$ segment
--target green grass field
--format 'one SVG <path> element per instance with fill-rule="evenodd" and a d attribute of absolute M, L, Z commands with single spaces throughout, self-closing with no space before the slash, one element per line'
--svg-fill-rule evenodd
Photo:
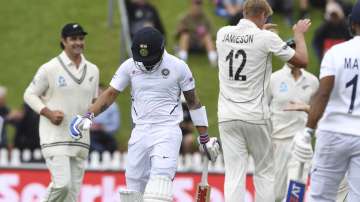
<path fill-rule="evenodd" d="M 79 22 L 89 33 L 86 39 L 85 57 L 99 66 L 101 73 L 101 82 L 108 83 L 119 65 L 120 45 L 119 35 L 120 23 L 117 4 L 114 8 L 114 25 L 112 29 L 107 26 L 108 5 L 107 1 L 94 0 L 90 1 L 82 0 L 63 0 L 59 1 L 37 0 L 12 0 L 2 2 L 0 9 L 2 19 L 0 23 L 0 36 L 1 40 L 0 47 L 1 52 L 0 57 L 1 68 L 0 79 L 0 85 L 8 86 L 8 104 L 13 108 L 19 108 L 23 101 L 22 97 L 24 90 L 32 78 L 39 66 L 61 52 L 59 45 L 61 27 L 67 22 Z M 209 67 L 206 55 L 190 56 L 189 63 L 197 82 L 197 90 L 203 104 L 207 106 L 210 128 L 210 134 L 217 135 L 218 131 L 216 114 L 217 110 L 218 84 L 217 69 Z M 176 23 L 179 18 L 186 10 L 189 5 L 187 0 L 152 0 L 151 2 L 158 8 L 167 33 L 167 48 L 169 52 L 173 52 Z M 120 95 L 117 101 L 121 109 L 122 126 L 117 136 L 121 148 L 125 150 L 131 128 L 130 119 L 130 106 L 129 90 Z M 312 27 L 307 36 L 310 58 L 309 70 L 318 75 L 318 62 L 311 47 L 311 41 L 313 32 L 323 19 L 323 12 L 316 10 L 311 10 Z M 218 27 L 225 25 L 226 21 L 214 15 L 213 6 L 207 0 L 205 5 L 208 15 L 214 23 L 214 36 Z M 280 26 L 279 33 L 282 38 L 286 39 L 291 37 L 291 29 L 285 25 L 282 16 L 276 14 L 272 20 Z M 274 60 L 274 70 L 283 66 L 279 60 Z"/>

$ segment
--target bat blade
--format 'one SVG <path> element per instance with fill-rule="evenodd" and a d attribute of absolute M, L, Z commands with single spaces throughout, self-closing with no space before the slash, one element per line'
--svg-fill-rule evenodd
<path fill-rule="evenodd" d="M 210 196 L 211 188 L 208 183 L 208 163 L 209 161 L 207 157 L 205 156 L 204 158 L 202 171 L 201 182 L 197 185 L 197 189 L 195 197 L 195 201 L 198 202 L 209 202 L 210 200 Z"/>
<path fill-rule="evenodd" d="M 208 185 L 204 185 L 198 184 L 196 194 L 196 202 L 208 202 L 210 201 L 210 197 L 211 187 Z"/>
<path fill-rule="evenodd" d="M 304 202 L 305 186 L 305 184 L 301 182 L 294 180 L 290 180 L 286 201 L 287 202 Z"/>

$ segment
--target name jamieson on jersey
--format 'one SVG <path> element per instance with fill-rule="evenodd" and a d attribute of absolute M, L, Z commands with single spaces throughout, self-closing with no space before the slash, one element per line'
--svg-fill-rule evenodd
<path fill-rule="evenodd" d="M 356 58 L 345 58 L 344 65 L 344 69 L 359 69 L 358 59 Z"/>
<path fill-rule="evenodd" d="M 242 36 L 230 34 L 229 33 L 225 35 L 222 41 L 222 42 L 239 43 L 253 43 L 253 41 L 254 35 L 242 35 Z"/>

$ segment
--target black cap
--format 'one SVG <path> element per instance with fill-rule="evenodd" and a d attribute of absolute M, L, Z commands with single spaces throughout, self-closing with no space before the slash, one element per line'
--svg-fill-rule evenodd
<path fill-rule="evenodd" d="M 67 24 L 62 28 L 61 35 L 63 38 L 70 36 L 76 36 L 83 35 L 87 35 L 88 33 L 84 31 L 84 29 L 77 23 L 69 23 Z"/>
<path fill-rule="evenodd" d="M 145 64 L 154 64 L 161 60 L 164 50 L 165 40 L 162 34 L 156 29 L 152 27 L 145 27 L 135 33 L 135 35 L 133 39 L 131 50 L 132 50 L 133 59 L 138 62 L 141 62 Z"/>

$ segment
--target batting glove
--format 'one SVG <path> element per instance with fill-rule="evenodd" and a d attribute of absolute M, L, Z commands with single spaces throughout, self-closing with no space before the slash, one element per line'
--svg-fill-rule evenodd
<path fill-rule="evenodd" d="M 217 157 L 220 153 L 221 149 L 221 147 L 220 143 L 216 137 L 213 137 L 209 138 L 208 134 L 201 134 L 197 139 L 199 144 L 200 144 L 199 148 L 200 152 L 205 153 L 206 155 L 210 161 L 215 162 L 217 158 Z"/>
<path fill-rule="evenodd" d="M 292 155 L 297 161 L 305 163 L 311 161 L 311 160 L 313 156 L 313 152 L 311 144 L 311 137 L 313 136 L 314 132 L 314 130 L 310 128 L 305 128 L 305 130 L 296 134 L 293 141 L 294 141 L 294 148 L 292 154 Z"/>
<path fill-rule="evenodd" d="M 82 138 L 82 133 L 89 130 L 92 123 L 92 119 L 94 118 L 94 113 L 89 112 L 82 116 L 78 115 L 71 121 L 70 128 L 70 135 L 74 140 L 78 140 Z"/>

